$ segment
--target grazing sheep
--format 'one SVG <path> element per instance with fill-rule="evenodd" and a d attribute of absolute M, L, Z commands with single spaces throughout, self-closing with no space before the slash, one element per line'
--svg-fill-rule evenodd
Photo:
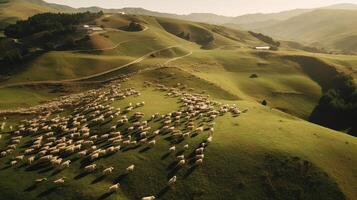
<path fill-rule="evenodd" d="M 114 167 L 111 167 L 104 169 L 102 173 L 104 174 L 102 175 L 107 175 L 112 174 L 112 173 L 114 169 Z"/>
<path fill-rule="evenodd" d="M 213 139 L 213 137 L 211 136 L 209 136 L 206 141 L 208 142 L 206 143 L 211 143 Z"/>
<path fill-rule="evenodd" d="M 204 154 L 199 154 L 198 156 L 197 154 L 195 158 L 198 159 L 196 160 L 203 159 L 204 158 Z"/>
<path fill-rule="evenodd" d="M 52 182 L 56 185 L 63 185 L 65 182 L 65 178 L 67 177 L 63 177 L 54 181 Z"/>
<path fill-rule="evenodd" d="M 133 164 L 131 165 L 130 166 L 126 168 L 126 170 L 129 174 L 129 172 L 133 172 L 135 167 L 135 165 Z"/>
<path fill-rule="evenodd" d="M 38 178 L 40 179 L 36 179 L 35 182 L 37 184 L 39 184 L 45 181 L 47 181 L 47 178 Z"/>
<path fill-rule="evenodd" d="M 204 150 L 204 149 L 205 148 L 201 147 L 197 149 L 196 149 L 195 153 L 198 154 L 202 154 Z"/>
<path fill-rule="evenodd" d="M 180 155 L 176 157 L 176 160 L 181 161 L 179 160 L 184 160 L 185 156 L 184 158 L 184 155 Z"/>
<path fill-rule="evenodd" d="M 94 153 L 96 154 L 92 154 L 90 157 L 91 162 L 92 161 L 98 158 L 99 158 L 99 154 L 98 153 Z"/>
<path fill-rule="evenodd" d="M 87 155 L 87 151 L 85 150 L 82 151 L 77 154 L 81 157 L 85 157 Z"/>
<path fill-rule="evenodd" d="M 199 159 L 195 161 L 195 165 L 202 165 L 203 163 L 203 159 Z"/>
<path fill-rule="evenodd" d="M 0 154 L 1 157 L 5 157 L 7 154 L 7 152 L 6 151 L 2 151 Z"/>
<path fill-rule="evenodd" d="M 169 148 L 170 153 L 171 152 L 175 152 L 176 151 L 176 147 L 174 146 L 173 146 Z"/>
<path fill-rule="evenodd" d="M 24 159 L 24 155 L 19 155 L 21 156 L 16 156 L 15 159 L 21 161 Z"/>
<path fill-rule="evenodd" d="M 152 140 L 147 143 L 151 146 L 154 146 L 156 144 L 156 140 Z"/>
<path fill-rule="evenodd" d="M 177 178 L 178 177 L 174 176 L 170 179 L 169 178 L 168 185 L 170 186 L 175 184 L 177 180 Z"/>
<path fill-rule="evenodd" d="M 189 149 L 189 145 L 187 144 L 185 145 L 184 146 L 184 150 L 188 150 Z"/>
<path fill-rule="evenodd" d="M 27 160 L 28 164 L 31 165 L 32 165 L 33 161 L 34 163 L 35 158 L 33 155 L 31 158 L 30 156 Z"/>
<path fill-rule="evenodd" d="M 14 160 L 10 162 L 11 166 L 15 166 L 18 162 L 19 161 Z"/>
<path fill-rule="evenodd" d="M 115 192 L 119 189 L 120 185 L 118 182 L 117 184 L 115 184 L 111 186 L 108 188 L 108 192 L 111 193 Z"/>
<path fill-rule="evenodd" d="M 93 165 L 89 165 L 84 168 L 84 171 L 88 173 L 90 173 L 96 170 L 96 164 L 91 164 Z"/>
<path fill-rule="evenodd" d="M 185 165 L 186 161 L 184 159 L 182 161 L 181 159 L 178 163 L 178 166 L 182 166 Z"/>
<path fill-rule="evenodd" d="M 66 161 L 61 164 L 61 168 L 64 169 L 65 168 L 69 168 L 71 162 L 72 161 L 68 160 Z"/>
<path fill-rule="evenodd" d="M 156 199 L 155 196 L 149 196 L 145 197 L 142 197 L 141 200 L 155 200 Z"/>

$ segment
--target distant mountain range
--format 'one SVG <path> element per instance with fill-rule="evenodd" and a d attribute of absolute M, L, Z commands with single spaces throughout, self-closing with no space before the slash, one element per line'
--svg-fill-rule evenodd
<path fill-rule="evenodd" d="M 98 7 L 74 8 L 67 6 L 45 2 L 44 0 L 0 0 L 0 29 L 9 23 L 13 23 L 17 19 L 23 19 L 34 14 L 44 12 L 85 12 L 83 11 L 97 12 L 102 11 L 106 13 L 113 13 L 124 12 L 128 14 L 139 15 L 146 15 L 158 17 L 172 18 L 191 21 L 213 24 L 225 25 L 229 27 L 257 31 L 275 37 L 276 39 L 296 41 L 322 48 L 346 52 L 357 52 L 357 26 L 355 25 L 357 20 L 357 4 L 339 4 L 313 9 L 298 9 L 274 13 L 263 14 L 263 13 L 250 14 L 234 17 L 230 17 L 207 13 L 194 13 L 187 15 L 182 15 L 152 11 L 141 8 L 106 9 Z"/>

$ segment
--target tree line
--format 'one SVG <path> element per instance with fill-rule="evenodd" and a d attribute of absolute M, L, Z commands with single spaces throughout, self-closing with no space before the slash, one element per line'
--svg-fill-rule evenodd
<path fill-rule="evenodd" d="M 85 12 L 83 13 L 66 14 L 68 13 L 45 13 L 37 14 L 31 17 L 26 20 L 20 20 L 15 23 L 10 25 L 5 28 L 4 33 L 8 38 L 21 38 L 25 37 L 41 32 L 45 31 L 53 33 L 73 32 L 78 24 L 90 21 L 95 19 L 103 15 L 103 11 L 96 13 Z"/>
<path fill-rule="evenodd" d="M 356 85 L 351 76 L 343 74 L 339 74 L 332 80 L 327 91 L 323 95 L 320 99 L 318 104 L 310 116 L 310 120 L 311 122 L 337 130 L 346 130 L 352 135 L 357 136 L 357 89 Z"/>

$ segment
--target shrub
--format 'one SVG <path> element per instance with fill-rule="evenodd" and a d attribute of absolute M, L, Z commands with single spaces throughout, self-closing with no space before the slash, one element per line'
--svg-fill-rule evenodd
<path fill-rule="evenodd" d="M 263 100 L 261 104 L 265 106 L 267 106 L 267 104 L 268 104 L 266 100 Z"/>
<path fill-rule="evenodd" d="M 249 77 L 252 78 L 258 78 L 258 75 L 257 74 L 253 74 Z"/>

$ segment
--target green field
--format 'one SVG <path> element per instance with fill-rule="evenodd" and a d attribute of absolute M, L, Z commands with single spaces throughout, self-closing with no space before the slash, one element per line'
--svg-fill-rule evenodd
<path fill-rule="evenodd" d="M 105 196 L 106 189 L 114 182 L 119 181 L 121 188 L 118 192 L 107 197 L 109 199 L 135 199 L 148 195 L 160 196 L 160 199 L 185 199 L 192 197 L 199 199 L 238 199 L 255 198 L 259 199 L 270 198 L 269 187 L 279 188 L 274 195 L 279 195 L 283 198 L 287 194 L 303 195 L 308 199 L 342 199 L 341 190 L 348 199 L 352 199 L 356 194 L 356 184 L 355 173 L 357 169 L 354 164 L 356 160 L 357 140 L 353 137 L 314 125 L 276 110 L 265 107 L 251 101 L 241 100 L 227 100 L 228 96 L 218 88 L 207 88 L 216 95 L 211 98 L 226 103 L 235 104 L 242 109 L 248 109 L 247 113 L 235 118 L 228 114 L 216 120 L 214 140 L 207 148 L 204 166 L 197 168 L 192 168 L 188 165 L 177 171 L 178 183 L 172 188 L 166 188 L 166 181 L 172 174 L 170 166 L 174 159 L 171 155 L 163 159 L 170 145 L 165 136 L 157 136 L 157 146 L 146 151 L 144 145 L 136 149 L 122 152 L 94 162 L 101 167 L 115 166 L 115 174 L 102 178 L 99 171 L 91 175 L 81 176 L 80 161 L 75 161 L 75 156 L 68 157 L 73 160 L 71 168 L 58 172 L 46 168 L 28 171 L 28 167 L 21 164 L 14 168 L 8 166 L 7 158 L 2 158 L 0 176 L 4 181 L 0 183 L 0 188 L 8 188 L 3 194 L 2 199 L 35 199 L 39 197 L 46 199 L 70 199 L 74 197 L 84 199 L 96 199 Z M 193 85 L 198 81 L 186 76 L 173 69 L 155 71 L 156 75 L 161 74 L 167 78 L 153 77 L 153 72 L 145 72 L 132 77 L 129 82 L 124 83 L 122 87 L 133 87 L 141 92 L 141 97 L 130 97 L 122 101 L 115 101 L 112 106 L 123 108 L 130 102 L 135 103 L 143 101 L 147 103 L 144 107 L 134 110 L 142 112 L 148 117 L 157 112 L 162 113 L 171 112 L 179 108 L 176 98 L 168 97 L 162 92 L 157 91 L 150 87 L 143 87 L 143 80 L 158 81 L 169 86 L 173 86 L 180 83 L 192 88 L 193 92 L 198 92 L 207 87 L 199 84 Z M 304 159 L 311 163 L 311 173 L 309 181 L 318 182 L 319 187 L 312 191 L 300 184 L 308 180 L 290 175 L 294 170 L 302 164 Z M 48 177 L 50 181 L 63 176 L 69 177 L 65 185 L 61 187 L 54 187 L 50 182 L 36 187 L 31 187 L 35 178 Z M 207 132 L 177 145 L 180 149 L 186 142 L 193 148 L 207 136 Z M 281 162 L 287 164 L 286 171 L 280 171 L 279 178 L 274 176 L 274 167 Z M 125 176 L 125 168 L 133 163 L 137 166 L 132 174 Z M 272 186 L 267 185 L 262 178 L 267 176 L 273 179 Z M 19 183 L 15 181 L 19 176 L 24 180 Z M 99 129 L 104 130 L 112 125 L 108 124 Z M 157 127 L 157 123 L 150 123 L 152 127 Z M 174 73 L 175 78 L 167 76 Z M 280 185 L 282 181 L 287 184 Z M 29 140 L 25 138 L 23 142 Z"/>

